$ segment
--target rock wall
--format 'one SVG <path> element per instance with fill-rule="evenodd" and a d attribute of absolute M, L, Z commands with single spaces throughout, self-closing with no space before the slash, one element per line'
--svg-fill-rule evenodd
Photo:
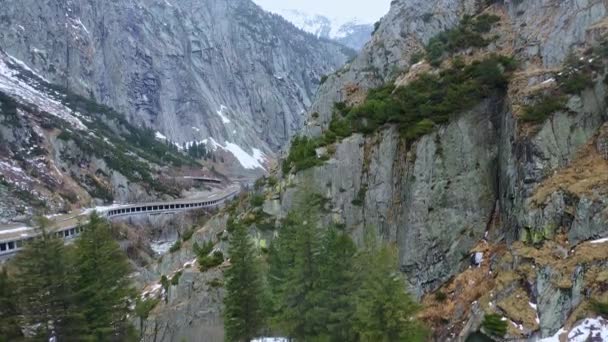
<path fill-rule="evenodd" d="M 23 61 L 51 81 L 82 95 L 94 97 L 99 101 L 127 114 L 132 122 L 154 128 L 175 142 L 200 141 L 212 138 L 223 146 L 227 140 L 246 149 L 253 147 L 270 154 L 279 148 L 301 127 L 304 113 L 309 106 L 322 75 L 330 73 L 343 64 L 352 52 L 336 43 L 320 40 L 299 30 L 279 17 L 265 12 L 249 0 L 166 1 L 162 0 L 112 1 L 64 0 L 40 1 L 2 0 L 0 5 L 3 9 L 0 22 L 0 48 Z"/>
<path fill-rule="evenodd" d="M 488 8 L 476 1 L 416 1 L 396 0 L 369 44 L 355 60 L 324 83 L 311 109 L 305 134 L 319 135 L 329 122 L 334 102 L 356 103 L 365 98 L 366 91 L 398 76 L 407 79 L 410 56 L 438 32 L 454 26 L 462 15 L 486 11 L 501 16 L 498 42 L 481 51 L 465 51 L 462 56 L 472 59 L 491 51 L 517 56 L 520 66 L 505 97 L 484 100 L 473 109 L 459 114 L 452 121 L 408 146 L 400 136 L 398 128 L 389 125 L 369 136 L 355 134 L 326 149 L 330 160 L 313 168 L 287 175 L 268 191 L 264 210 L 269 214 L 284 217 L 303 193 L 317 193 L 328 199 L 322 224 L 343 223 L 358 243 L 362 242 L 365 229 L 371 226 L 384 241 L 398 245 L 401 270 L 407 275 L 411 291 L 420 298 L 425 308 L 423 315 L 431 326 L 437 341 L 462 340 L 470 333 L 479 329 L 485 313 L 498 312 L 508 321 L 507 339 L 531 340 L 559 334 L 560 328 L 573 326 L 577 319 L 594 314 L 589 305 L 592 298 L 606 298 L 607 278 L 604 270 L 608 257 L 603 240 L 591 242 L 586 240 L 608 236 L 606 207 L 608 191 L 607 132 L 605 70 L 598 71 L 593 84 L 577 95 L 568 95 L 566 108 L 555 112 L 540 125 L 532 125 L 521 120 L 522 104 L 529 104 L 530 93 L 556 81 L 550 77 L 557 74 L 570 52 L 579 52 L 592 45 L 605 33 L 606 2 L 601 0 L 557 1 L 550 0 L 496 1 Z M 471 253 L 481 253 L 480 265 L 471 265 Z M 447 299 L 442 302 L 430 293 L 441 290 Z"/>

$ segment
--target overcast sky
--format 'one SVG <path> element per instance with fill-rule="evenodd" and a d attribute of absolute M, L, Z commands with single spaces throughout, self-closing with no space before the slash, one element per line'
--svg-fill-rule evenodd
<path fill-rule="evenodd" d="M 329 17 L 348 18 L 357 18 L 364 19 L 368 21 L 375 21 L 384 15 L 388 12 L 391 0 L 253 0 L 262 7 L 270 11 L 284 9 L 294 9 L 314 14 L 321 14 Z"/>

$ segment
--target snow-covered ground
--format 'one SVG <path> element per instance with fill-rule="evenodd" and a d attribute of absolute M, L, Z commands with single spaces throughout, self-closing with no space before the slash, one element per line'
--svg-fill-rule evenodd
<path fill-rule="evenodd" d="M 581 321 L 571 329 L 568 331 L 562 327 L 554 336 L 549 337 L 539 340 L 539 342 L 575 342 L 598 341 L 608 341 L 608 321 L 600 317 L 595 318 L 589 318 Z"/>
<path fill-rule="evenodd" d="M 159 255 L 163 255 L 167 253 L 175 242 L 176 241 L 172 241 L 166 240 L 168 241 L 157 241 L 150 243 L 150 246 L 153 251 Z"/>
<path fill-rule="evenodd" d="M 601 238 L 603 239 L 594 240 L 589 243 L 593 244 L 602 244 L 608 242 L 608 238 Z"/>
<path fill-rule="evenodd" d="M 219 149 L 229 152 L 236 158 L 243 167 L 243 168 L 252 170 L 257 168 L 265 170 L 263 163 L 265 163 L 268 157 L 260 150 L 256 148 L 251 148 L 252 152 L 251 154 L 245 151 L 243 148 L 236 144 L 228 141 L 225 142 L 225 144 L 221 144 L 213 138 L 208 138 L 210 139 L 205 139 L 200 142 L 205 144 L 211 150 L 215 151 Z"/>
<path fill-rule="evenodd" d="M 80 119 L 82 115 L 65 106 L 51 94 L 43 92 L 35 88 L 18 77 L 20 72 L 16 66 L 21 66 L 22 68 L 31 72 L 42 80 L 43 78 L 21 61 L 11 56 L 0 53 L 0 90 L 16 98 L 25 103 L 34 105 L 49 114 L 64 120 L 76 129 L 83 130 L 87 129 Z M 36 81 L 32 80 L 31 84 L 36 85 Z"/>

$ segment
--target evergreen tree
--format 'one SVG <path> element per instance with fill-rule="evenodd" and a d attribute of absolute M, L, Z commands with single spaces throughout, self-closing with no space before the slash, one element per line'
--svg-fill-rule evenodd
<path fill-rule="evenodd" d="M 323 230 L 318 227 L 318 213 L 321 202 L 317 197 L 308 195 L 304 197 L 297 209 L 291 212 L 283 223 L 279 236 L 272 243 L 269 252 L 269 284 L 274 296 L 273 324 L 275 329 L 301 340 L 314 341 L 353 341 L 354 334 L 351 322 L 354 314 L 354 290 L 356 286 L 353 265 L 356 248 L 349 236 L 334 227 Z"/>
<path fill-rule="evenodd" d="M 322 333 L 324 323 L 321 316 L 321 309 L 318 305 L 318 298 L 316 294 L 319 285 L 320 277 L 318 263 L 321 247 L 319 230 L 312 221 L 312 217 L 301 216 L 297 221 L 293 248 L 294 252 L 293 259 L 293 267 L 288 270 L 286 280 L 283 284 L 284 288 L 282 292 L 283 296 L 280 300 L 283 306 L 280 319 L 290 336 L 303 340 L 318 336 Z"/>
<path fill-rule="evenodd" d="M 318 297 L 317 306 L 321 309 L 319 314 L 325 328 L 324 335 L 328 341 L 354 341 L 354 334 L 352 322 L 355 309 L 354 295 L 356 288 L 354 265 L 354 259 L 356 252 L 356 247 L 351 239 L 347 234 L 340 232 L 334 227 L 330 227 L 324 234 L 322 250 L 319 259 L 319 271 L 320 279 L 317 292 Z"/>
<path fill-rule="evenodd" d="M 6 342 L 20 340 L 23 336 L 19 325 L 18 318 L 19 312 L 18 312 L 16 300 L 16 290 L 15 285 L 12 279 L 10 279 L 5 268 L 4 267 L 0 273 L 0 342 Z"/>
<path fill-rule="evenodd" d="M 81 325 L 81 316 L 76 309 L 71 289 L 73 279 L 70 271 L 63 241 L 46 233 L 47 220 L 39 220 L 40 236 L 27 244 L 14 261 L 16 272 L 15 277 L 19 306 L 22 316 L 21 325 L 28 327 L 36 328 L 33 332 L 39 339 L 48 341 L 51 337 L 55 337 L 59 340 L 72 341 L 79 340 L 81 336 L 79 329 Z"/>
<path fill-rule="evenodd" d="M 298 225 L 296 214 L 290 213 L 285 220 L 279 234 L 278 238 L 273 241 L 270 246 L 269 251 L 268 283 L 273 296 L 273 310 L 272 317 L 277 324 L 280 320 L 285 307 L 283 300 L 286 296 L 285 292 L 288 290 L 285 285 L 290 271 L 294 268 L 295 250 L 294 243 Z"/>
<path fill-rule="evenodd" d="M 93 214 L 80 237 L 76 240 L 73 255 L 73 264 L 76 277 L 75 282 L 76 294 L 87 323 L 86 327 L 90 335 L 96 340 L 101 341 L 124 340 L 129 328 L 127 317 L 129 310 L 129 301 L 134 293 L 128 277 L 131 269 L 126 256 L 120 249 L 118 243 L 113 240 L 108 222 Z"/>
<path fill-rule="evenodd" d="M 398 271 L 396 247 L 388 246 L 380 246 L 372 239 L 368 239 L 367 247 L 359 254 L 357 273 L 360 277 L 360 288 L 356 296 L 355 328 L 361 341 L 380 342 L 405 341 L 424 341 L 426 336 L 423 327 L 414 319 L 419 307 L 405 290 L 405 281 Z"/>
<path fill-rule="evenodd" d="M 261 330 L 265 321 L 263 298 L 264 293 L 262 276 L 256 260 L 256 253 L 253 243 L 248 234 L 245 225 L 235 223 L 229 243 L 229 251 L 231 266 L 225 273 L 226 281 L 226 296 L 224 300 L 224 328 L 227 341 L 251 341 Z"/>

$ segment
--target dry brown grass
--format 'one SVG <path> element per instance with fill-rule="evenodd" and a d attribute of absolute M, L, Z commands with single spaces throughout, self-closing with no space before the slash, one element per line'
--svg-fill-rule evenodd
<path fill-rule="evenodd" d="M 495 281 L 494 277 L 490 272 L 490 263 L 487 261 L 494 256 L 500 256 L 504 251 L 504 247 L 490 245 L 482 241 L 474 250 L 484 252 L 484 261 L 480 267 L 472 267 L 457 275 L 439 290 L 447 295 L 447 299 L 443 301 L 438 301 L 433 293 L 424 297 L 422 301 L 423 309 L 419 317 L 432 327 L 439 327 L 443 325 L 446 319 L 458 319 L 458 313 L 463 320 L 467 317 L 472 303 L 491 291 L 495 285 Z"/>
<path fill-rule="evenodd" d="M 531 199 L 531 204 L 537 206 L 542 205 L 551 194 L 561 190 L 575 195 L 579 197 L 583 196 L 587 196 L 592 198 L 598 195 L 602 195 L 608 193 L 608 161 L 604 160 L 598 152 L 594 144 L 588 143 L 581 151 L 576 159 L 567 167 L 560 170 L 539 185 L 536 189 Z"/>
<path fill-rule="evenodd" d="M 540 326 L 536 322 L 536 311 L 529 305 L 530 299 L 527 293 L 521 288 L 517 288 L 510 296 L 498 302 L 497 307 L 504 311 L 507 316 L 513 321 L 524 326 L 524 327 L 533 331 L 537 330 Z"/>
<path fill-rule="evenodd" d="M 564 247 L 553 241 L 546 241 L 541 248 L 536 248 L 527 246 L 520 242 L 513 243 L 512 250 L 514 255 L 522 258 L 529 259 L 539 266 L 550 266 L 553 271 L 552 283 L 559 288 L 567 289 L 572 287 L 572 276 L 577 266 L 584 265 L 592 266 L 596 263 L 608 260 L 608 246 L 604 244 L 583 243 L 566 255 L 564 253 Z M 596 278 L 587 278 L 591 280 Z M 588 276 L 593 277 L 593 275 Z"/>

